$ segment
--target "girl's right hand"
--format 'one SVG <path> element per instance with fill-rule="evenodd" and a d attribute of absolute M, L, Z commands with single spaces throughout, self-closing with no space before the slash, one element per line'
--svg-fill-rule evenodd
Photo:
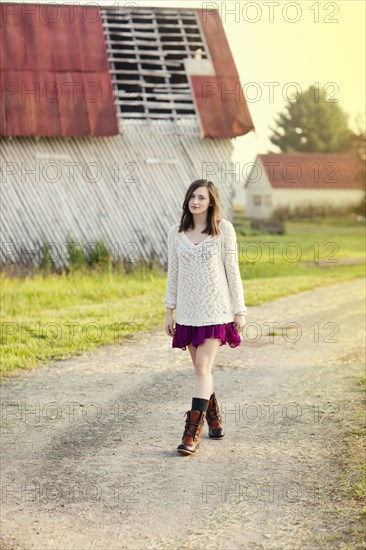
<path fill-rule="evenodd" d="M 172 315 L 168 315 L 166 316 L 165 325 L 165 331 L 169 336 L 173 337 L 176 331 L 175 324 L 175 322 Z"/>

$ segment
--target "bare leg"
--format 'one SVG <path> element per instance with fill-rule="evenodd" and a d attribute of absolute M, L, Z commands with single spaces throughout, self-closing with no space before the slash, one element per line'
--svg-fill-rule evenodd
<path fill-rule="evenodd" d="M 205 342 L 197 347 L 194 366 L 195 366 L 195 379 L 193 396 L 204 399 L 209 399 L 213 389 L 212 368 L 213 363 L 221 343 L 219 338 L 209 338 L 204 341 Z"/>
<path fill-rule="evenodd" d="M 196 361 L 197 348 L 191 344 L 189 344 L 188 347 L 189 350 L 191 355 L 193 366 L 195 369 Z M 210 375 L 211 381 L 211 385 L 210 396 L 213 392 L 214 390 L 214 385 L 212 373 L 212 369 L 211 368 Z"/>
<path fill-rule="evenodd" d="M 190 353 L 193 365 L 193 367 L 195 367 L 196 355 L 197 348 L 192 345 L 193 344 L 188 344 L 188 348 Z"/>

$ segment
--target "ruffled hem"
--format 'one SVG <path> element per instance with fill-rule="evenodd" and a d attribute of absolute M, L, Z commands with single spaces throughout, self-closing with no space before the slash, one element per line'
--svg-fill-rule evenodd
<path fill-rule="evenodd" d="M 176 331 L 172 340 L 172 348 L 181 348 L 182 350 L 186 350 L 186 345 L 191 344 L 196 347 L 204 342 L 206 338 L 219 338 L 221 341 L 220 346 L 227 344 L 233 348 L 239 346 L 241 342 L 240 335 L 234 330 L 234 322 L 229 322 L 231 323 L 212 325 L 198 326 L 181 325 L 176 322 Z"/>

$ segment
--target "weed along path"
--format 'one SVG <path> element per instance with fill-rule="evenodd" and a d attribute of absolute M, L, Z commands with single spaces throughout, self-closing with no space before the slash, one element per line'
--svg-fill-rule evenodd
<path fill-rule="evenodd" d="M 3 550 L 234 549 L 272 549 L 363 548 L 360 530 L 361 505 L 351 486 L 363 477 L 358 467 L 363 460 L 362 437 L 362 404 L 364 396 L 357 381 L 364 369 L 365 279 L 356 279 L 279 299 L 248 310 L 248 335 L 239 348 L 220 347 L 213 371 L 216 390 L 227 434 L 223 440 L 209 440 L 206 424 L 197 455 L 181 456 L 175 450 L 182 438 L 186 410 L 190 408 L 193 384 L 193 370 L 188 350 L 171 349 L 171 340 L 162 329 L 136 334 L 136 341 L 102 347 L 96 351 L 8 377 L 2 384 L 2 522 L 1 537 Z"/>

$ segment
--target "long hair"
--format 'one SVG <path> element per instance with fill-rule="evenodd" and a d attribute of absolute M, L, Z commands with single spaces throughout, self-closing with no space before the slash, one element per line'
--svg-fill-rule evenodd
<path fill-rule="evenodd" d="M 208 189 L 209 199 L 209 204 L 212 205 L 208 207 L 207 216 L 207 227 L 201 232 L 214 236 L 219 235 L 220 210 L 219 197 L 219 193 L 217 188 L 213 182 L 205 179 L 200 179 L 191 183 L 186 192 L 183 204 L 183 211 L 178 232 L 186 231 L 191 228 L 194 229 L 194 221 L 193 214 L 190 212 L 188 204 L 192 194 L 197 188 L 203 186 Z"/>

